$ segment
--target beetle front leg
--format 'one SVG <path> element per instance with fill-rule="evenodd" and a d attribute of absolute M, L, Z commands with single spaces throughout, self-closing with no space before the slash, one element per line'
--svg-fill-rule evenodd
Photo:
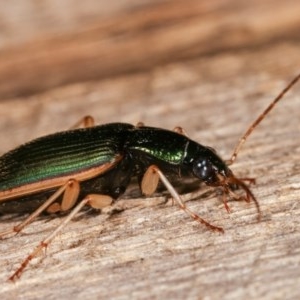
<path fill-rule="evenodd" d="M 57 235 L 71 220 L 84 206 L 89 205 L 94 208 L 100 209 L 111 205 L 113 201 L 111 197 L 106 195 L 90 194 L 83 199 L 70 213 L 55 230 L 42 241 L 40 243 L 26 258 L 21 264 L 21 266 L 14 272 L 12 276 L 9 277 L 9 280 L 13 281 L 21 276 L 24 270 L 30 262 L 33 259 L 38 256 L 39 253 L 44 249 L 46 249 L 51 242 Z"/>
<path fill-rule="evenodd" d="M 157 187 L 159 179 L 160 179 L 172 196 L 182 210 L 183 210 L 195 220 L 198 222 L 203 224 L 211 230 L 218 231 L 223 233 L 225 231 L 220 227 L 212 225 L 203 219 L 197 214 L 192 211 L 185 205 L 180 196 L 166 177 L 158 167 L 152 164 L 145 173 L 141 183 L 141 189 L 144 194 L 147 195 L 154 193 Z"/>

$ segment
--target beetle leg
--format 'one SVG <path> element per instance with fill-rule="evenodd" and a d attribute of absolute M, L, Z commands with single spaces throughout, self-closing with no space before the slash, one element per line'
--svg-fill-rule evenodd
<path fill-rule="evenodd" d="M 64 192 L 63 198 L 61 204 L 61 211 L 66 211 L 73 207 L 75 204 L 78 198 L 80 190 L 80 186 L 78 181 L 73 179 L 68 181 L 70 183 L 66 186 L 66 190 Z"/>
<path fill-rule="evenodd" d="M 1 232 L 0 237 L 15 233 L 17 234 L 22 230 L 29 224 L 38 216 L 45 211 L 52 213 L 60 211 L 64 211 L 69 209 L 73 207 L 78 197 L 80 187 L 78 181 L 74 179 L 71 179 L 62 186 L 39 207 L 22 222 L 21 223 L 6 231 Z M 61 205 L 54 202 L 63 194 L 64 196 Z"/>
<path fill-rule="evenodd" d="M 139 121 L 135 126 L 135 127 L 140 128 L 140 127 L 144 127 L 145 125 L 143 122 Z"/>
<path fill-rule="evenodd" d="M 186 131 L 181 127 L 180 126 L 176 126 L 173 130 L 175 132 L 184 136 L 188 137 L 188 135 Z"/>
<path fill-rule="evenodd" d="M 91 206 L 93 208 L 97 209 L 101 209 L 103 208 L 111 205 L 113 201 L 113 198 L 107 195 L 97 194 L 90 194 L 85 198 L 89 198 L 86 204 Z"/>
<path fill-rule="evenodd" d="M 158 185 L 159 180 L 159 176 L 157 172 L 155 171 L 151 168 L 151 167 L 147 169 L 142 179 L 141 184 L 141 189 L 144 195 L 149 196 L 153 194 L 156 190 Z M 172 198 L 172 205 L 174 205 L 174 198 Z"/>
<path fill-rule="evenodd" d="M 110 205 L 114 201 L 111 197 L 106 195 L 102 195 L 90 194 L 83 199 L 79 203 L 69 214 L 54 231 L 50 234 L 42 241 L 40 243 L 26 258 L 21 264 L 21 266 L 14 272 L 12 276 L 9 277 L 9 280 L 13 281 L 21 276 L 24 270 L 31 260 L 38 256 L 39 253 L 44 249 L 46 249 L 51 242 L 58 234 L 71 220 L 85 205 L 90 205 L 91 207 L 99 209 Z"/>
<path fill-rule="evenodd" d="M 83 127 L 84 128 L 93 127 L 95 124 L 94 118 L 92 116 L 88 115 L 86 116 L 85 116 L 77 122 L 71 127 L 69 128 L 70 130 L 79 128 Z"/>
<path fill-rule="evenodd" d="M 250 178 L 246 177 L 248 178 L 239 178 L 239 180 L 244 181 L 248 181 L 250 185 L 251 184 L 255 184 L 256 183 L 256 179 L 254 178 Z"/>
<path fill-rule="evenodd" d="M 149 192 L 154 192 L 158 184 L 158 179 L 160 179 L 172 196 L 182 210 L 183 210 L 195 220 L 203 224 L 212 230 L 222 232 L 223 234 L 224 230 L 220 227 L 219 227 L 212 225 L 203 219 L 198 215 L 192 211 L 185 205 L 180 196 L 166 177 L 161 171 L 159 168 L 154 165 L 151 165 L 147 170 L 142 180 L 141 188 L 143 193 L 149 195 Z"/>
<path fill-rule="evenodd" d="M 224 206 L 227 212 L 230 213 L 231 211 L 230 207 L 228 206 L 227 199 L 227 193 L 230 192 L 226 190 L 226 191 L 223 192 L 223 196 L 222 198 Z"/>
<path fill-rule="evenodd" d="M 141 190 L 144 195 L 149 196 L 153 194 L 157 188 L 159 180 L 159 175 L 154 168 L 150 167 L 149 167 L 143 176 L 141 183 Z"/>
<path fill-rule="evenodd" d="M 255 183 L 255 180 L 251 178 L 237 178 L 233 176 L 230 177 L 226 179 L 226 180 L 229 185 L 232 184 L 242 188 L 246 194 L 246 196 L 239 196 L 227 185 L 224 185 L 224 191 L 236 200 L 243 200 L 247 202 L 253 201 L 256 207 L 258 215 L 258 221 L 260 221 L 261 217 L 261 213 L 259 203 L 256 198 L 251 191 L 248 186 L 244 181 L 248 181 L 251 183 Z"/>

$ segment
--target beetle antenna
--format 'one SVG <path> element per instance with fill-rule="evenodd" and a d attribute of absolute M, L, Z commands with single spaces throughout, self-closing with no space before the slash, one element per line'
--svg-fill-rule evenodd
<path fill-rule="evenodd" d="M 240 138 L 238 143 L 234 149 L 233 153 L 230 160 L 226 162 L 228 165 L 232 164 L 235 160 L 242 146 L 245 142 L 248 137 L 252 132 L 273 108 L 279 100 L 281 100 L 283 97 L 292 87 L 300 78 L 300 74 L 298 74 L 279 94 L 268 106 L 259 116 L 249 127 L 242 137 Z"/>

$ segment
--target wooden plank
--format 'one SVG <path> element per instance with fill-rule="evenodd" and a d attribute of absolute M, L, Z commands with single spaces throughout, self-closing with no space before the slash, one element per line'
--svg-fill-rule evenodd
<path fill-rule="evenodd" d="M 211 232 L 196 223 L 170 203 L 162 204 L 164 198 L 140 199 L 120 201 L 120 205 L 128 205 L 128 209 L 112 216 L 105 214 L 94 216 L 83 214 L 78 217 L 53 241 L 45 256 L 34 261 L 16 284 L 6 283 L 6 279 L 33 248 L 61 222 L 59 218 L 37 220 L 20 235 L 0 242 L 1 256 L 0 299 L 75 298 L 153 299 L 158 298 L 197 299 L 201 298 L 220 299 L 258 299 L 299 298 L 300 273 L 299 268 L 299 174 L 300 164 L 299 131 L 300 85 L 297 85 L 275 109 L 247 141 L 232 169 L 237 176 L 257 178 L 257 184 L 251 188 L 260 203 L 263 217 L 261 222 L 257 224 L 255 207 L 242 202 L 229 202 L 233 213 L 227 214 L 219 197 L 210 193 L 187 202 L 189 207 L 214 224 L 221 226 L 226 230 L 224 235 Z M 294 36 L 283 38 L 284 28 L 290 27 L 282 25 L 282 35 L 273 41 L 261 39 L 261 47 L 234 47 L 224 52 L 220 50 L 211 55 L 197 55 L 160 65 L 155 65 L 137 73 L 128 73 L 110 78 L 68 85 L 62 80 L 62 87 L 25 97 L 14 98 L 0 103 L 1 153 L 35 137 L 67 128 L 85 114 L 93 114 L 100 123 L 119 121 L 134 123 L 141 121 L 154 126 L 169 128 L 179 125 L 185 128 L 191 137 L 203 144 L 213 146 L 224 159 L 229 158 L 237 140 L 255 118 L 299 70 L 299 42 Z M 0 219 L 1 230 L 14 225 L 18 219 L 5 216 Z M 226 15 L 237 9 L 232 1 L 222 12 Z M 247 10 L 249 19 L 255 20 L 255 16 Z"/>

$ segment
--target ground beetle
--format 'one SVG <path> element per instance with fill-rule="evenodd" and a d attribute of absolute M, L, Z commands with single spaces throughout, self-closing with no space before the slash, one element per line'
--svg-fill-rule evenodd
<path fill-rule="evenodd" d="M 117 123 L 95 126 L 92 117 L 86 117 L 75 125 L 68 131 L 57 133 L 36 139 L 13 150 L 0 157 L 0 213 L 5 214 L 15 212 L 32 212 L 26 220 L 9 230 L 0 233 L 0 237 L 19 232 L 39 215 L 44 212 L 52 213 L 57 212 L 71 211 L 58 227 L 27 257 L 16 271 L 9 279 L 14 280 L 20 276 L 27 265 L 43 249 L 47 247 L 51 241 L 84 206 L 88 205 L 95 209 L 99 209 L 111 205 L 113 201 L 124 193 L 132 177 L 137 177 L 141 190 L 146 196 L 154 193 L 160 180 L 180 207 L 194 219 L 212 230 L 223 232 L 222 228 L 210 224 L 188 208 L 174 188 L 170 180 L 174 177 L 178 179 L 193 178 L 213 187 L 220 187 L 223 191 L 223 202 L 228 212 L 227 197 L 242 199 L 248 202 L 252 199 L 256 205 L 260 217 L 259 204 L 245 182 L 255 180 L 250 178 L 236 178 L 228 166 L 234 162 L 241 147 L 254 129 L 281 98 L 300 79 L 300 73 L 272 102 L 247 130 L 238 143 L 230 160 L 225 162 L 216 153 L 214 149 L 202 145 L 188 138 L 181 127 L 176 127 L 174 131 L 145 126 L 141 123 L 135 126 L 123 123 Z M 239 187 L 245 191 L 245 196 L 238 196 L 235 191 Z"/>

